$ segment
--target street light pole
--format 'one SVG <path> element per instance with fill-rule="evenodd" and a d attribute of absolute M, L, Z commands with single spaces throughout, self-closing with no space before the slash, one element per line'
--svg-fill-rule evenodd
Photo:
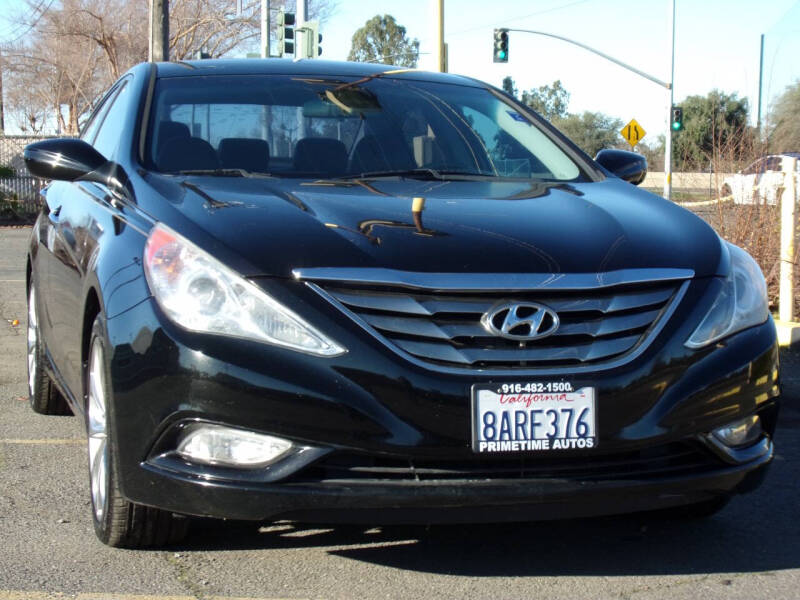
<path fill-rule="evenodd" d="M 667 122 L 667 127 L 665 139 L 665 174 L 663 194 L 664 198 L 671 200 L 672 182 L 672 108 L 674 105 L 674 85 L 675 29 L 676 0 L 671 0 L 671 55 L 670 78 L 669 93 L 670 91 Z"/>
<path fill-rule="evenodd" d="M 622 67 L 670 91 L 670 105 L 668 109 L 665 155 L 665 177 L 664 194 L 666 198 L 670 198 L 671 194 L 671 117 L 673 97 L 674 59 L 674 24 L 675 0 L 672 0 L 672 57 L 670 81 L 665 82 L 620 60 L 610 56 L 596 49 L 575 40 L 562 36 L 546 32 L 534 30 L 510 28 L 502 28 L 506 31 L 512 31 L 540 35 L 557 39 L 578 46 Z"/>

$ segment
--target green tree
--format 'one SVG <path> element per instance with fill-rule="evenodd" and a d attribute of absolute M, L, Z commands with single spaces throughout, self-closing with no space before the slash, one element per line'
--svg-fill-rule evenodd
<path fill-rule="evenodd" d="M 734 164 L 752 157 L 754 137 L 752 129 L 748 125 L 748 100 L 738 98 L 736 93 L 727 94 L 719 90 L 713 90 L 706 96 L 689 96 L 680 105 L 683 109 L 684 129 L 673 136 L 674 170 L 703 170 L 712 162 L 716 165 L 721 161 Z"/>
<path fill-rule="evenodd" d="M 593 157 L 601 150 L 605 148 L 618 148 L 628 146 L 621 137 L 619 131 L 624 123 L 618 118 L 597 112 L 586 111 L 581 114 L 569 114 L 561 118 L 554 119 L 553 124 L 585 152 Z"/>
<path fill-rule="evenodd" d="M 357 30 L 353 36 L 348 60 L 362 62 L 378 62 L 386 64 L 410 67 L 416 67 L 419 57 L 419 39 L 410 40 L 406 33 L 406 28 L 398 24 L 392 15 L 377 15 L 366 22 L 364 26 Z"/>
<path fill-rule="evenodd" d="M 567 115 L 567 110 L 569 102 L 570 94 L 562 85 L 559 79 L 550 84 L 542 86 L 528 91 L 523 91 L 521 101 L 547 119 L 551 121 L 558 118 L 565 118 Z"/>
<path fill-rule="evenodd" d="M 515 98 L 517 97 L 518 91 L 514 82 L 513 78 L 510 76 L 506 76 L 503 80 L 502 84 L 502 88 L 506 93 Z"/>
<path fill-rule="evenodd" d="M 783 94 L 776 100 L 769 117 L 769 130 L 768 143 L 770 152 L 776 153 L 787 152 L 800 152 L 800 80 L 794 84 L 787 87 Z"/>

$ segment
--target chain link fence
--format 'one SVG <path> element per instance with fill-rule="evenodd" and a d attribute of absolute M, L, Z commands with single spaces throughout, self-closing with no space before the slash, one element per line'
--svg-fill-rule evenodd
<path fill-rule="evenodd" d="M 23 156 L 24 147 L 29 144 L 44 139 L 48 139 L 54 136 L 19 136 L 9 135 L 0 137 L 0 219 L 7 221 L 23 221 L 28 220 L 39 211 L 43 200 L 40 193 L 46 182 L 31 175 L 25 166 Z"/>

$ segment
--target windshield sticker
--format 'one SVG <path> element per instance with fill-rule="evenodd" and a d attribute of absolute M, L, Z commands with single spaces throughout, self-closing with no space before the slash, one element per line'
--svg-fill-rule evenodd
<path fill-rule="evenodd" d="M 528 120 L 522 115 L 514 111 L 508 109 L 507 113 L 511 118 L 519 122 L 527 123 L 530 124 Z"/>

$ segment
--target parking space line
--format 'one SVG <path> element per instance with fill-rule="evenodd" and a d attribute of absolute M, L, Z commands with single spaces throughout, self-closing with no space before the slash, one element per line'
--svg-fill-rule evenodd
<path fill-rule="evenodd" d="M 23 591 L 14 590 L 0 590 L 0 600 L 50 600 L 70 597 L 76 600 L 197 600 L 197 596 L 152 595 L 130 594 L 100 593 L 84 593 L 70 594 L 63 592 Z M 229 597 L 225 596 L 209 596 L 208 600 L 282 600 L 278 598 Z"/>
<path fill-rule="evenodd" d="M 16 439 L 11 438 L 7 439 L 0 439 L 0 444 L 34 445 L 74 445 L 83 444 L 86 440 L 79 438 L 51 439 Z M 0 596 L 0 600 L 2 600 L 2 596 Z"/>

